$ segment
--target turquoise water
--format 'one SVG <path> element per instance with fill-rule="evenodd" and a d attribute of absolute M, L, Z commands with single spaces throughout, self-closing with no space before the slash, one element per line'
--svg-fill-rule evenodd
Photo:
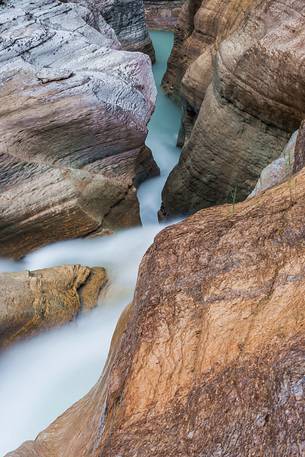
<path fill-rule="evenodd" d="M 172 32 L 160 32 L 154 31 L 151 35 L 156 52 L 157 62 L 153 68 L 154 75 L 158 91 L 158 95 L 156 109 L 149 124 L 149 133 L 146 143 L 152 150 L 155 160 L 159 166 L 161 174 L 159 178 L 155 178 L 144 183 L 139 189 L 138 194 L 141 206 L 141 218 L 143 225 L 152 224 L 157 222 L 157 213 L 160 207 L 162 190 L 169 173 L 174 167 L 179 159 L 180 151 L 176 146 L 177 136 L 179 130 L 181 115 L 180 109 L 165 95 L 160 87 L 162 78 L 166 70 L 167 63 L 173 44 L 174 37 Z"/>
<path fill-rule="evenodd" d="M 155 159 L 161 170 L 161 176 L 143 184 L 139 190 L 139 196 L 143 226 L 120 232 L 111 236 L 92 240 L 76 240 L 54 244 L 39 250 L 28 256 L 21 267 L 31 270 L 65 264 L 81 264 L 91 266 L 104 266 L 107 270 L 111 284 L 99 307 L 63 328 L 56 329 L 16 345 L 4 353 L 0 360 L 0 457 L 18 447 L 26 440 L 32 439 L 72 404 L 88 392 L 98 379 L 106 359 L 112 334 L 122 309 L 132 300 L 140 261 L 156 235 L 162 228 L 157 221 L 157 212 L 160 206 L 162 188 L 167 176 L 177 161 L 180 151 L 175 147 L 180 117 L 179 109 L 159 90 L 156 110 L 149 125 L 149 134 L 147 143 L 153 151 Z M 156 82 L 159 87 L 173 43 L 173 34 L 164 32 L 151 32 L 157 54 L 158 62 L 154 67 Z M 0 262 L 0 269 L 4 270 L 15 269 L 16 265 L 4 264 Z"/>

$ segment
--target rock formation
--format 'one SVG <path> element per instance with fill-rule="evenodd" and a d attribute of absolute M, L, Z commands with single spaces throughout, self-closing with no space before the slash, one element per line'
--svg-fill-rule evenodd
<path fill-rule="evenodd" d="M 145 19 L 143 0 L 72 0 L 78 3 L 87 4 L 95 13 L 99 12 L 115 32 L 123 48 L 123 49 L 131 51 L 140 51 L 149 55 L 154 62 L 155 58 L 155 55 L 152 43 L 146 26 Z"/>
<path fill-rule="evenodd" d="M 299 457 L 304 456 L 305 336 L 305 309 L 304 305 L 305 275 L 304 215 L 305 211 L 305 168 L 295 178 L 293 193 L 286 182 L 240 204 L 215 207 L 200 211 L 183 222 L 169 227 L 160 233 L 142 261 L 133 304 L 125 312 L 118 326 L 104 374 L 93 390 L 52 424 L 33 442 L 27 442 L 9 456 L 14 457 L 112 457 L 116 456 L 133 457 L 237 456 L 242 457 L 256 456 Z"/>
<path fill-rule="evenodd" d="M 0 273 L 1 290 L 0 305 L 0 350 L 17 340 L 30 336 L 44 330 L 67 323 L 73 319 L 82 311 L 91 309 L 97 305 L 98 297 L 102 289 L 106 286 L 107 278 L 105 270 L 99 267 L 91 268 L 78 265 L 71 265 L 41 270 L 12 273 Z"/>
<path fill-rule="evenodd" d="M 159 30 L 174 31 L 176 26 L 183 2 L 183 0 L 144 0 L 146 24 L 150 29 L 155 30 Z"/>
<path fill-rule="evenodd" d="M 149 58 L 143 54 L 123 51 L 115 33 L 91 3 L 89 8 L 73 3 L 62 3 L 56 0 L 43 1 L 12 0 L 0 7 L 0 80 L 1 116 L 0 133 L 0 256 L 20 257 L 33 249 L 56 240 L 83 236 L 93 232 L 140 224 L 136 186 L 147 177 L 157 174 L 158 170 L 149 151 L 144 146 L 148 122 L 154 107 L 156 92 Z"/>
<path fill-rule="evenodd" d="M 305 116 L 305 84 L 303 63 L 304 45 L 305 5 L 302 0 L 283 2 L 276 0 L 210 0 L 206 1 L 190 0 L 184 6 L 177 28 L 175 44 L 163 85 L 169 94 L 176 98 L 181 98 L 186 112 L 179 141 L 184 146 L 180 161 L 169 177 L 163 193 L 163 215 L 168 216 L 193 212 L 201 208 L 228 201 L 232 193 L 236 194 L 238 200 L 244 199 L 253 188 L 263 168 L 280 155 L 291 134 L 298 128 L 301 121 Z"/>
<path fill-rule="evenodd" d="M 293 168 L 293 173 L 296 173 L 300 171 L 304 166 L 305 168 L 305 121 L 303 121 L 301 125 L 299 130 L 295 147 L 294 155 Z"/>
<path fill-rule="evenodd" d="M 295 164 L 295 155 L 296 145 L 299 131 L 296 131 L 291 137 L 280 156 L 265 168 L 262 171 L 259 179 L 254 189 L 249 196 L 249 198 L 259 195 L 262 192 L 291 178 L 294 172 Z"/>

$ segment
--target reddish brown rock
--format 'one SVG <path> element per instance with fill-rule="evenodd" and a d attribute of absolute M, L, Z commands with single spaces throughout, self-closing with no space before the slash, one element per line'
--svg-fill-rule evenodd
<path fill-rule="evenodd" d="M 145 12 L 145 17 L 146 23 L 149 29 L 154 30 L 159 30 L 174 31 L 177 24 L 177 21 L 183 4 L 183 0 L 144 0 Z"/>
<path fill-rule="evenodd" d="M 14 273 L 0 273 L 1 290 L 0 307 L 0 350 L 17 340 L 34 335 L 40 332 L 66 323 L 77 317 L 80 312 L 92 309 L 97 305 L 99 295 L 107 283 L 107 276 L 105 270 L 99 267 L 91 268 L 78 265 L 65 266 L 34 271 L 29 271 Z"/>
<path fill-rule="evenodd" d="M 287 182 L 241 204 L 220 206 L 201 211 L 183 222 L 163 230 L 145 256 L 141 265 L 133 304 L 125 313 L 118 326 L 104 373 L 99 382 L 86 397 L 77 403 L 38 436 L 34 442 L 28 442 L 9 456 L 14 457 L 99 457 L 135 457 L 235 456 L 244 457 L 254 456 L 299 457 L 304 456 L 305 346 L 305 309 L 304 304 L 305 282 L 305 246 L 304 242 L 305 220 L 305 169 L 296 176 L 292 194 Z"/>

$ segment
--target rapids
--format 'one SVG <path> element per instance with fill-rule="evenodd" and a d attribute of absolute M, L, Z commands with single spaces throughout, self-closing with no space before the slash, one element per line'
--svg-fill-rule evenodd
<path fill-rule="evenodd" d="M 0 261 L 0 270 L 7 271 L 26 269 L 36 269 L 63 264 L 76 263 L 91 266 L 101 265 L 107 269 L 111 283 L 98 308 L 66 326 L 49 332 L 17 344 L 0 356 L 0 455 L 2 456 L 19 446 L 26 440 L 32 439 L 65 410 L 89 391 L 99 378 L 106 359 L 112 334 L 122 309 L 132 300 L 139 264 L 143 255 L 161 228 L 157 221 L 157 212 L 160 206 L 162 188 L 167 176 L 177 161 L 180 151 L 175 147 L 180 120 L 180 111 L 159 89 L 156 110 L 149 125 L 148 145 L 152 150 L 161 171 L 161 176 L 148 181 L 141 186 L 138 192 L 140 203 L 143 226 L 120 232 L 108 237 L 91 240 L 75 240 L 54 244 L 41 249 L 26 257 L 22 263 L 16 264 L 10 262 Z M 151 32 L 157 55 L 157 62 L 154 67 L 155 80 L 158 88 L 173 44 L 173 34 L 168 32 Z"/>

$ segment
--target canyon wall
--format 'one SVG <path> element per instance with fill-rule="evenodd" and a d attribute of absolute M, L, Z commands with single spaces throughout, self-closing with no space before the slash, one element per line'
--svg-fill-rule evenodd
<path fill-rule="evenodd" d="M 246 198 L 254 187 L 263 168 L 280 155 L 291 134 L 298 128 L 301 121 L 305 116 L 305 81 L 302 60 L 304 49 L 304 2 L 300 0 L 287 2 L 255 0 L 211 0 L 207 1 L 189 0 L 184 6 L 178 23 L 174 48 L 163 83 L 164 88 L 168 94 L 183 104 L 185 113 L 179 141 L 183 148 L 179 163 L 168 179 L 163 192 L 163 206 L 160 217 L 170 217 L 181 213 L 186 214 L 211 205 L 231 201 L 233 193 L 239 201 Z"/>
<path fill-rule="evenodd" d="M 114 30 L 123 48 L 130 51 L 139 51 L 144 52 L 150 56 L 153 62 L 155 59 L 155 55 L 152 43 L 146 26 L 143 0 L 94 0 L 90 0 L 91 5 L 93 5 L 93 9 L 100 11 L 103 17 L 106 21 Z"/>
<path fill-rule="evenodd" d="M 305 277 L 304 215 L 305 211 L 305 168 L 293 178 L 292 188 L 288 181 L 240 204 L 218 206 L 200 211 L 186 220 L 162 231 L 144 257 L 140 269 L 133 304 L 127 308 L 118 325 L 104 373 L 99 382 L 86 397 L 77 403 L 40 434 L 34 442 L 27 442 L 9 457 L 99 457 L 134 457 L 219 456 L 237 455 L 241 457 L 258 456 L 303 457 L 305 449 L 304 425 L 305 315 L 304 301 Z"/>
<path fill-rule="evenodd" d="M 145 11 L 145 15 L 146 23 L 149 29 L 155 30 L 159 30 L 174 31 L 177 24 L 178 18 L 180 14 L 182 5 L 183 5 L 183 0 L 144 0 Z"/>
<path fill-rule="evenodd" d="M 141 53 L 124 51 L 114 31 L 99 12 L 103 4 L 110 8 L 113 2 L 91 2 L 63 3 L 56 0 L 31 2 L 27 0 L 17 1 L 13 0 L 0 7 L 0 62 L 0 95 L 2 103 L 0 109 L 0 255 L 17 258 L 38 247 L 51 242 L 140 224 L 136 187 L 146 178 L 158 174 L 158 169 L 149 150 L 145 146 L 147 124 L 154 109 L 156 93 L 149 57 Z M 143 51 L 142 30 L 144 25 L 142 15 L 136 17 L 136 23 L 140 21 L 139 36 L 133 36 L 133 43 L 139 38 L 139 46 Z"/>

